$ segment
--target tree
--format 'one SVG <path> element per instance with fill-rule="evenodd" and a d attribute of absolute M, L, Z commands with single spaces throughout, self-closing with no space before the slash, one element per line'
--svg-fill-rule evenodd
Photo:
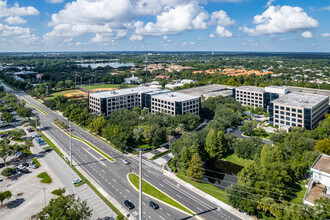
<path fill-rule="evenodd" d="M 184 146 L 181 150 L 180 157 L 180 163 L 181 161 L 180 165 L 182 170 L 186 173 L 187 167 L 188 169 L 188 164 L 190 159 L 189 150 L 188 152 L 187 147 Z"/>
<path fill-rule="evenodd" d="M 222 131 L 218 131 L 216 134 L 215 130 L 211 129 L 208 134 L 206 140 L 205 150 L 206 150 L 210 157 L 210 158 L 214 159 L 215 158 L 221 158 L 221 157 L 225 150 L 224 145 L 224 134 Z"/>
<path fill-rule="evenodd" d="M 259 83 L 259 87 L 264 87 L 267 86 L 263 83 Z"/>
<path fill-rule="evenodd" d="M 14 119 L 11 113 L 7 112 L 5 112 L 1 115 L 1 119 L 5 121 L 6 122 L 10 122 L 14 120 Z"/>
<path fill-rule="evenodd" d="M 7 199 L 10 199 L 12 195 L 12 193 L 8 190 L 4 191 L 1 191 L 0 194 L 0 199 L 1 205 L 3 205 L 3 201 Z"/>
<path fill-rule="evenodd" d="M 11 145 L 9 145 L 8 140 L 1 140 L 0 143 L 0 156 L 3 160 L 4 164 L 6 162 L 6 158 L 11 155 L 13 154 L 13 149 Z"/>
<path fill-rule="evenodd" d="M 314 150 L 317 151 L 318 151 L 325 154 L 330 155 L 330 140 L 328 138 L 324 138 L 324 139 L 318 141 L 315 146 Z"/>
<path fill-rule="evenodd" d="M 19 116 L 23 118 L 26 118 L 31 116 L 32 110 L 29 108 L 23 107 L 21 107 L 16 110 L 16 111 Z"/>
<path fill-rule="evenodd" d="M 232 86 L 239 86 L 239 85 L 235 80 L 234 78 L 230 78 L 227 82 L 227 85 Z"/>
<path fill-rule="evenodd" d="M 89 128 L 91 131 L 97 134 L 99 134 L 99 133 L 105 124 L 106 123 L 106 119 L 103 117 L 97 117 L 96 119 L 92 119 L 94 120 L 90 123 Z"/>
<path fill-rule="evenodd" d="M 11 137 L 15 137 L 16 141 L 17 140 L 21 139 L 25 134 L 26 136 L 26 132 L 22 129 L 16 129 L 12 130 L 9 136 Z"/>
<path fill-rule="evenodd" d="M 244 133 L 245 135 L 249 136 L 253 135 L 254 130 L 257 126 L 258 122 L 255 120 L 251 121 L 253 122 L 245 122 L 245 123 L 242 127 L 241 125 L 240 131 Z"/>
<path fill-rule="evenodd" d="M 42 211 L 38 213 L 37 218 L 37 219 L 44 220 L 59 219 L 74 220 L 79 219 L 83 220 L 88 219 L 90 218 L 92 214 L 92 210 L 87 206 L 87 202 L 85 201 L 81 201 L 79 197 L 76 198 L 75 195 L 70 195 L 65 197 L 61 196 L 55 199 L 51 199 L 48 206 L 44 207 Z"/>
<path fill-rule="evenodd" d="M 256 153 L 259 156 L 263 147 L 262 139 L 258 137 L 256 137 L 252 136 L 254 137 L 243 139 L 237 139 L 235 143 L 234 142 L 234 147 L 235 153 L 238 157 L 246 159 L 253 159 Z"/>
<path fill-rule="evenodd" d="M 188 162 L 189 168 L 188 166 L 187 174 L 186 175 L 194 180 L 198 180 L 197 181 L 202 179 L 205 171 L 203 167 L 203 163 L 201 159 L 201 158 L 198 153 L 194 153 L 192 157 L 189 163 Z"/>

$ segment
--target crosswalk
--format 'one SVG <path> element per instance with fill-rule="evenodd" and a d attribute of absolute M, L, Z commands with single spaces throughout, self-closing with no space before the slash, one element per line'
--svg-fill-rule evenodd
<path fill-rule="evenodd" d="M 157 165 L 150 162 L 144 159 L 142 159 L 142 163 L 159 171 L 162 172 L 162 168 L 159 166 L 157 166 Z M 135 160 L 139 161 L 139 157 L 135 155 L 132 155 L 132 158 L 137 159 Z"/>

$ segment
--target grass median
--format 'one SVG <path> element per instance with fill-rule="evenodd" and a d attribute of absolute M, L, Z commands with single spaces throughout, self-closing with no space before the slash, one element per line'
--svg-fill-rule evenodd
<path fill-rule="evenodd" d="M 35 108 L 45 115 L 48 115 L 48 113 L 47 113 L 43 110 L 37 106 L 30 103 L 24 99 L 23 99 L 19 97 L 18 98 L 22 100 L 23 100 L 29 105 Z"/>
<path fill-rule="evenodd" d="M 85 183 L 87 183 L 90 188 L 107 204 L 110 208 L 111 209 L 118 215 L 117 219 L 125 219 L 124 215 L 107 199 L 88 181 L 75 167 L 71 167 Z M 50 141 L 46 135 L 42 134 L 42 137 L 45 142 L 68 164 L 69 166 L 69 161 L 67 161 L 61 151 Z"/>
<path fill-rule="evenodd" d="M 172 150 L 169 150 L 165 151 L 154 156 L 149 160 L 155 160 L 161 157 L 170 153 L 171 151 Z"/>
<path fill-rule="evenodd" d="M 142 183 L 142 188 L 144 193 L 149 195 L 164 202 L 177 208 L 192 215 L 194 215 L 194 213 L 193 213 L 182 205 L 177 202 L 147 182 L 143 180 Z M 139 178 L 136 174 L 132 173 L 129 174 L 129 179 L 131 183 L 135 186 L 136 189 L 139 189 Z"/>

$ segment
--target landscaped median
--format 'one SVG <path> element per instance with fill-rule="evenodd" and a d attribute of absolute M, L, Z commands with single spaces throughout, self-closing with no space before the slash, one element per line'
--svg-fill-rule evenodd
<path fill-rule="evenodd" d="M 93 145 L 87 141 L 78 137 L 77 137 L 72 134 L 71 133 L 71 137 L 84 143 L 90 147 L 102 156 L 109 160 L 110 162 L 114 162 L 115 160 L 111 157 Z M 70 135 L 69 132 L 66 131 L 55 124 L 53 122 L 53 125 L 60 129 L 62 131 L 69 136 Z"/>
<path fill-rule="evenodd" d="M 40 181 L 40 182 L 49 184 L 50 182 L 51 184 L 52 180 L 46 172 L 44 172 L 40 173 L 37 177 L 42 178 Z"/>
<path fill-rule="evenodd" d="M 97 190 L 95 186 L 90 183 L 88 179 L 83 176 L 74 166 L 70 167 L 78 174 L 79 178 L 81 178 L 84 182 L 88 184 L 88 185 L 112 210 L 118 215 L 117 219 L 125 219 L 124 215 L 107 199 Z M 68 164 L 69 166 L 69 162 L 66 160 L 65 160 L 64 156 L 60 150 L 50 141 L 46 135 L 42 134 L 42 137 L 45 142 Z"/>
<path fill-rule="evenodd" d="M 184 212 L 189 215 L 195 215 L 192 211 L 182 205 L 169 196 L 152 185 L 148 182 L 144 180 L 142 182 L 142 188 L 143 192 L 151 197 L 155 198 L 157 200 L 167 204 L 179 210 Z M 128 180 L 135 190 L 139 191 L 139 176 L 133 173 L 129 173 L 127 177 Z"/>
<path fill-rule="evenodd" d="M 37 106 L 30 103 L 26 101 L 26 100 L 19 97 L 18 98 L 22 100 L 23 100 L 29 105 L 35 108 L 45 115 L 48 115 L 48 113 L 47 113 L 43 110 Z"/>

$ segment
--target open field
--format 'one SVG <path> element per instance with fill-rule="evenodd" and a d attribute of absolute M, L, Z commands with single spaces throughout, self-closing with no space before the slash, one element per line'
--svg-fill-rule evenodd
<path fill-rule="evenodd" d="M 69 98 L 74 98 L 83 96 L 87 96 L 87 93 L 77 90 L 65 90 L 67 91 L 63 91 L 50 94 L 48 98 L 46 99 L 52 99 L 58 96 L 63 95 Z"/>
<path fill-rule="evenodd" d="M 105 84 L 101 85 L 94 85 L 88 86 L 88 85 L 81 87 L 87 90 L 103 89 L 104 90 L 111 88 L 114 89 L 119 89 L 117 88 L 121 85 L 119 84 Z M 128 85 L 128 87 L 136 87 L 139 85 Z"/>

